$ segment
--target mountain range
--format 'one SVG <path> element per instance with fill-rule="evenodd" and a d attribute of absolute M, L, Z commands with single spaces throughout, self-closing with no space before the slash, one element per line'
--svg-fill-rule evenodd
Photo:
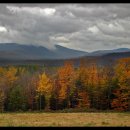
<path fill-rule="evenodd" d="M 101 50 L 88 53 L 88 52 L 81 51 L 67 48 L 59 45 L 55 45 L 55 48 L 57 49 L 51 50 L 46 48 L 42 46 L 26 45 L 22 45 L 14 43 L 3 43 L 5 44 L 0 44 L 0 59 L 9 60 L 35 60 L 52 59 L 65 59 L 78 58 L 84 56 L 101 56 L 112 53 L 129 52 L 130 52 L 130 49 L 126 48 L 122 48 L 110 50 Z"/>
<path fill-rule="evenodd" d="M 19 60 L 36 60 L 40 59 L 38 60 L 47 59 L 67 59 L 72 58 L 79 57 L 83 56 L 87 54 L 87 52 L 79 51 L 67 48 L 57 45 L 55 47 L 56 49 L 55 50 L 51 50 L 41 46 L 26 45 L 22 45 L 14 43 L 3 43 L 5 44 L 0 44 L 0 59 Z"/>
<path fill-rule="evenodd" d="M 72 60 L 74 61 L 76 65 L 78 65 L 80 60 L 82 59 L 91 60 L 95 60 L 99 62 L 97 63 L 104 65 L 108 65 L 114 63 L 117 59 L 121 58 L 130 57 L 130 49 L 128 48 L 121 48 L 110 50 L 100 50 L 92 52 L 87 52 L 71 49 L 59 45 L 55 45 L 55 48 L 57 49 L 51 50 L 41 46 L 27 45 L 22 45 L 15 43 L 1 43 L 0 46 L 0 65 L 10 65 L 19 64 L 17 65 L 26 64 L 37 64 L 49 66 L 58 66 L 63 65 L 64 61 L 67 60 Z"/>

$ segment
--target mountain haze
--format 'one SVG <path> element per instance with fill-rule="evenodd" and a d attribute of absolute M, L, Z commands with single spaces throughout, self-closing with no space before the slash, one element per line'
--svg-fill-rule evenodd
<path fill-rule="evenodd" d="M 40 46 L 26 45 L 22 45 L 14 43 L 3 43 L 5 44 L 0 44 L 0 59 L 4 59 L 21 60 L 25 60 L 29 59 L 29 60 L 46 59 L 66 59 L 79 57 L 83 56 L 87 54 L 87 52 L 79 51 L 67 48 L 57 45 L 55 47 L 57 48 L 54 50 L 50 50 L 44 47 Z"/>
<path fill-rule="evenodd" d="M 130 57 L 130 49 L 126 48 L 122 48 L 111 50 L 103 50 L 95 51 L 90 53 L 76 50 L 70 49 L 62 46 L 56 45 L 55 48 L 57 49 L 53 50 L 50 50 L 44 47 L 40 46 L 26 45 L 22 45 L 14 43 L 3 43 L 5 44 L 0 44 L 0 65 L 21 65 L 36 64 L 48 66 L 59 66 L 63 65 L 64 61 L 69 60 L 73 60 L 77 67 L 78 64 L 79 66 L 79 62 L 83 59 L 87 60 L 88 63 L 93 60 L 100 64 L 101 65 L 109 65 L 113 64 L 116 60 L 121 58 Z"/>
<path fill-rule="evenodd" d="M 115 58 L 124 56 L 123 57 L 127 56 L 128 57 L 130 53 L 130 49 L 128 48 L 121 48 L 110 50 L 101 50 L 88 53 L 88 52 L 81 51 L 67 48 L 59 45 L 55 45 L 55 49 L 51 50 L 46 48 L 42 46 L 26 45 L 22 45 L 15 43 L 1 43 L 0 46 L 0 61 L 2 60 L 6 61 L 7 60 L 11 61 L 12 60 L 19 60 L 17 61 L 24 60 L 59 60 L 72 59 L 74 58 L 79 59 L 83 57 L 83 58 L 92 57 L 100 57 L 100 59 L 108 57 L 112 57 L 111 58 L 114 56 Z"/>

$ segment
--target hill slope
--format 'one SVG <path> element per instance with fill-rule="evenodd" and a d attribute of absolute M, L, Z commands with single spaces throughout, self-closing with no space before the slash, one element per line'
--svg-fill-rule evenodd
<path fill-rule="evenodd" d="M 67 48 L 58 45 L 54 46 L 57 48 L 54 50 L 50 50 L 44 47 L 39 46 L 25 45 L 21 45 L 14 43 L 9 43 L 7 44 L 3 43 L 5 44 L 0 44 L 0 65 L 21 65 L 36 64 L 50 66 L 59 66 L 63 65 L 64 61 L 69 60 L 73 60 L 76 66 L 80 64 L 78 63 L 83 59 L 87 60 L 87 63 L 94 60 L 95 62 L 96 60 L 98 64 L 103 65 L 110 65 L 114 63 L 115 63 L 116 60 L 120 58 L 130 57 L 130 49 L 126 48 L 122 48 L 111 50 L 101 50 L 89 53 L 87 52 L 79 51 Z"/>
<path fill-rule="evenodd" d="M 29 60 L 46 59 L 65 59 L 78 57 L 86 55 L 87 52 L 79 51 L 67 48 L 57 45 L 55 47 L 57 48 L 54 50 L 50 50 L 46 48 L 41 46 L 25 45 L 21 45 L 14 43 L 3 43 L 5 44 L 0 44 L 0 59 L 17 60 L 25 60 L 29 59 Z"/>

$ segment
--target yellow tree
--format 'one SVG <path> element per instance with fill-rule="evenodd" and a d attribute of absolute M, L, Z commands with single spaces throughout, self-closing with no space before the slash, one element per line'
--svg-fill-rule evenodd
<path fill-rule="evenodd" d="M 5 86 L 5 89 L 9 87 L 10 88 L 17 79 L 17 75 L 16 77 L 17 72 L 17 68 L 13 67 L 5 68 L 1 67 L 0 70 L 0 86 Z"/>
<path fill-rule="evenodd" d="M 45 96 L 47 103 L 46 101 L 47 105 L 46 103 L 46 109 L 49 109 L 49 100 L 51 96 L 52 89 L 52 85 L 53 86 L 51 81 L 49 77 L 44 73 L 40 75 L 39 76 L 39 80 L 37 90 L 38 94 L 39 92 L 40 98 L 43 94 Z"/>

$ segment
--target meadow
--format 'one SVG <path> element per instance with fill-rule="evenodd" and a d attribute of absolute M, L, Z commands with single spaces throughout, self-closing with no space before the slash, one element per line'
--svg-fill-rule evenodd
<path fill-rule="evenodd" d="M 11 126 L 18 127 L 40 127 L 74 127 L 72 126 L 81 127 L 107 127 L 111 126 L 116 127 L 118 126 L 123 127 L 129 127 L 130 125 L 130 113 L 126 112 L 121 113 L 105 112 L 100 112 L 78 113 L 42 113 L 35 112 L 31 113 L 1 113 L 0 116 L 0 126 L 5 127 L 13 127 Z"/>

